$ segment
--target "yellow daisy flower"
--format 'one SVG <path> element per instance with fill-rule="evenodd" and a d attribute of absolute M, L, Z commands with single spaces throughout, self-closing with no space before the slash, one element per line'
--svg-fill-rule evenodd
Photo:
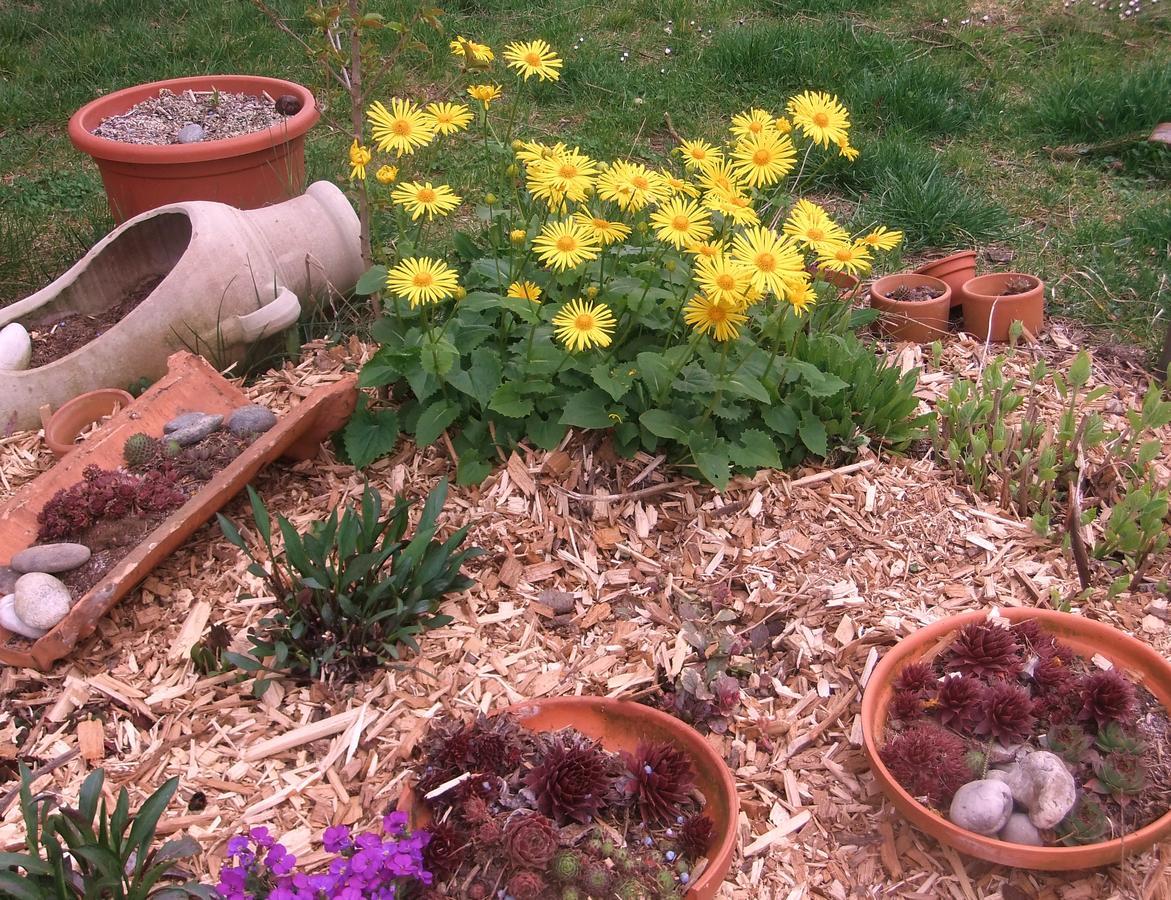
<path fill-rule="evenodd" d="M 437 214 L 446 215 L 458 206 L 462 198 L 454 193 L 448 185 L 433 185 L 429 181 L 425 183 L 415 182 L 407 182 L 396 187 L 392 193 L 392 201 L 396 204 L 405 207 L 411 214 L 412 221 L 426 214 L 429 220 Z"/>
<path fill-rule="evenodd" d="M 372 155 L 369 149 L 361 144 L 355 138 L 349 150 L 349 158 L 351 166 L 350 177 L 351 181 L 356 178 L 366 180 L 366 168 L 371 161 Z"/>
<path fill-rule="evenodd" d="M 775 232 L 763 227 L 752 227 L 734 237 L 731 254 L 732 259 L 748 267 L 752 274 L 752 284 L 761 292 L 770 291 L 779 298 L 785 298 L 793 280 L 801 281 L 804 275 L 804 258 L 796 244 L 791 238 L 778 236 Z"/>
<path fill-rule="evenodd" d="M 597 163 L 582 153 L 576 147 L 571 150 L 564 149 L 533 162 L 527 169 L 529 191 L 535 196 L 545 198 L 552 194 L 559 194 L 562 198 L 574 202 L 580 202 L 586 198 L 592 189 L 594 180 L 598 172 Z"/>
<path fill-rule="evenodd" d="M 451 41 L 449 45 L 452 55 L 464 60 L 465 64 L 480 64 L 480 68 L 484 64 L 492 62 L 495 58 L 494 53 L 489 46 L 465 38 L 458 34 L 455 39 Z"/>
<path fill-rule="evenodd" d="M 435 135 L 434 126 L 429 117 L 410 101 L 392 97 L 390 111 L 379 101 L 374 102 L 367 108 L 367 118 L 372 124 L 372 134 L 376 142 L 377 149 L 384 152 L 394 150 L 396 156 L 413 153 L 417 149 L 430 143 Z"/>
<path fill-rule="evenodd" d="M 513 145 L 514 151 L 518 159 L 527 166 L 535 164 L 551 158 L 558 153 L 565 149 L 565 145 L 560 142 L 550 147 L 538 141 L 532 141 L 526 142 L 514 139 Z"/>
<path fill-rule="evenodd" d="M 773 131 L 769 131 L 745 139 L 737 143 L 732 155 L 735 162 L 735 171 L 752 187 L 767 187 L 781 180 L 793 167 L 796 156 L 796 151 L 789 137 Z"/>
<path fill-rule="evenodd" d="M 470 97 L 482 103 L 485 110 L 489 107 L 490 103 L 500 99 L 502 92 L 500 85 L 490 84 L 476 84 L 468 87 L 467 92 Z"/>
<path fill-rule="evenodd" d="M 774 115 L 764 110 L 756 108 L 752 108 L 734 116 L 731 121 L 730 132 L 740 138 L 745 138 L 760 135 L 766 132 L 774 130 L 776 126 Z"/>
<path fill-rule="evenodd" d="M 794 124 L 798 127 L 813 141 L 821 146 L 826 147 L 846 137 L 850 125 L 848 112 L 836 96 L 823 92 L 806 91 L 791 98 L 787 105 L 787 110 Z"/>
<path fill-rule="evenodd" d="M 741 192 L 746 186 L 742 175 L 731 161 L 721 159 L 710 163 L 700 170 L 699 181 L 706 190 L 715 192 L 734 193 Z"/>
<path fill-rule="evenodd" d="M 787 118 L 783 116 L 775 118 L 774 126 L 777 131 L 782 134 L 789 134 L 792 130 L 792 122 Z"/>
<path fill-rule="evenodd" d="M 853 275 L 868 272 L 871 267 L 871 259 L 869 247 L 863 242 L 850 243 L 843 241 L 823 244 L 817 248 L 819 267 L 835 271 L 844 272 Z"/>
<path fill-rule="evenodd" d="M 407 298 L 413 308 L 428 303 L 435 303 L 454 296 L 459 287 L 456 274 L 444 261 L 426 257 L 405 259 L 388 271 L 386 282 L 388 289 L 397 296 Z"/>
<path fill-rule="evenodd" d="M 718 162 L 723 159 L 723 151 L 718 147 L 702 140 L 686 140 L 675 150 L 682 156 L 685 167 L 693 171 L 701 168 L 713 162 Z"/>
<path fill-rule="evenodd" d="M 576 267 L 580 263 L 597 258 L 600 252 L 600 246 L 592 232 L 571 218 L 545 224 L 532 246 L 545 265 L 560 270 Z"/>
<path fill-rule="evenodd" d="M 736 305 L 720 300 L 714 300 L 706 296 L 698 295 L 692 298 L 684 308 L 683 320 L 701 334 L 710 334 L 713 339 L 721 342 L 738 338 L 739 328 L 747 319 L 747 315 Z"/>
<path fill-rule="evenodd" d="M 612 164 L 598 179 L 598 194 L 602 199 L 614 201 L 624 211 L 632 212 L 640 210 L 651 203 L 663 202 L 668 199 L 670 193 L 661 176 L 640 163 L 625 161 L 620 161 Z"/>
<path fill-rule="evenodd" d="M 724 252 L 725 248 L 724 243 L 717 241 L 690 242 L 684 249 L 688 253 L 698 257 L 714 258 Z"/>
<path fill-rule="evenodd" d="M 658 172 L 668 190 L 677 196 L 681 195 L 693 198 L 699 197 L 700 191 L 698 187 L 691 183 L 674 175 L 674 174 L 665 168 L 658 171 Z"/>
<path fill-rule="evenodd" d="M 817 300 L 816 294 L 812 286 L 807 282 L 803 284 L 791 286 L 784 299 L 790 304 L 795 314 L 800 318 Z"/>
<path fill-rule="evenodd" d="M 396 180 L 398 173 L 398 167 L 390 165 L 381 165 L 375 173 L 375 178 L 382 184 L 390 184 Z"/>
<path fill-rule="evenodd" d="M 712 191 L 706 197 L 704 203 L 707 208 L 721 213 L 735 224 L 740 225 L 754 225 L 759 224 L 759 216 L 753 207 L 751 198 L 739 191 L 730 192 Z"/>
<path fill-rule="evenodd" d="M 879 250 L 891 250 L 903 240 L 903 232 L 896 230 L 890 230 L 883 226 L 878 226 L 868 234 L 861 238 L 861 242 L 872 248 Z"/>
<path fill-rule="evenodd" d="M 630 236 L 631 228 L 623 223 L 592 215 L 585 211 L 578 211 L 573 217 L 575 221 L 585 227 L 601 245 L 605 247 L 623 240 Z"/>
<path fill-rule="evenodd" d="M 794 238 L 800 243 L 811 249 L 818 250 L 822 245 L 839 243 L 848 239 L 848 235 L 842 228 L 832 221 L 821 206 L 801 198 L 794 206 L 782 229 L 784 234 Z"/>
<path fill-rule="evenodd" d="M 687 243 L 707 240 L 713 234 L 709 213 L 705 213 L 693 199 L 676 198 L 658 208 L 650 217 L 651 224 L 655 229 L 659 239 L 681 250 Z"/>
<path fill-rule="evenodd" d="M 714 257 L 698 257 L 693 277 L 707 298 L 737 307 L 743 305 L 746 292 L 752 283 L 753 277 L 751 270 L 731 257 L 721 254 Z"/>
<path fill-rule="evenodd" d="M 593 347 L 608 347 L 611 342 L 611 334 L 616 326 L 616 320 L 608 306 L 601 303 L 589 303 L 579 298 L 566 303 L 552 319 L 554 334 L 571 351 L 589 349 Z"/>
<path fill-rule="evenodd" d="M 431 122 L 434 129 L 438 134 L 447 135 L 455 133 L 466 128 L 474 117 L 468 108 L 462 104 L 445 102 L 443 103 L 429 103 L 426 108 L 426 114 Z"/>
<path fill-rule="evenodd" d="M 860 151 L 856 148 L 851 146 L 847 137 L 843 136 L 837 140 L 840 155 L 844 157 L 851 162 L 855 161 L 860 155 Z"/>
<path fill-rule="evenodd" d="M 515 281 L 510 284 L 506 295 L 511 298 L 524 299 L 536 303 L 540 303 L 541 289 L 535 282 L 527 281 Z"/>
<path fill-rule="evenodd" d="M 515 42 L 506 46 L 504 53 L 504 57 L 509 67 L 516 69 L 526 80 L 535 75 L 542 81 L 549 80 L 555 81 L 559 79 L 559 70 L 564 63 L 544 40 L 537 39 L 529 42 Z"/>

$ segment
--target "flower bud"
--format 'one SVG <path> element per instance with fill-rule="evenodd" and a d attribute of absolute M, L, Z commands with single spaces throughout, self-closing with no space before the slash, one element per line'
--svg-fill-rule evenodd
<path fill-rule="evenodd" d="M 599 290 L 597 286 L 591 285 L 586 289 L 585 294 L 586 298 L 590 300 L 595 300 L 599 293 Z"/>
<path fill-rule="evenodd" d="M 646 221 L 641 221 L 636 225 L 636 229 L 640 234 L 644 234 L 648 232 L 649 227 Z"/>
<path fill-rule="evenodd" d="M 506 169 L 506 174 L 511 177 L 516 177 L 519 172 L 519 167 L 514 163 L 509 165 Z"/>
<path fill-rule="evenodd" d="M 495 205 L 498 199 L 494 193 L 489 192 L 485 195 L 484 199 L 486 204 L 490 206 Z"/>
<path fill-rule="evenodd" d="M 454 291 L 454 296 L 456 300 L 461 300 L 466 297 L 467 293 L 466 289 L 461 285 L 457 285 Z"/>
<path fill-rule="evenodd" d="M 511 143 L 511 149 L 515 152 L 520 151 L 524 146 L 524 142 L 519 139 L 513 139 Z"/>
<path fill-rule="evenodd" d="M 527 236 L 525 229 L 514 229 L 509 233 L 510 242 L 516 246 L 520 246 L 524 244 Z"/>
<path fill-rule="evenodd" d="M 664 268 L 667 272 L 672 273 L 676 270 L 677 265 L 675 260 L 669 259 L 664 262 Z"/>

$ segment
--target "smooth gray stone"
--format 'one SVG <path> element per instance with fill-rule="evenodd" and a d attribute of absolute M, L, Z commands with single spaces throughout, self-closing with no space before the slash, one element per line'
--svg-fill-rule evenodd
<path fill-rule="evenodd" d="M 0 566 L 0 596 L 10 595 L 14 592 L 16 582 L 22 573 L 19 573 L 7 566 Z"/>
<path fill-rule="evenodd" d="M 63 582 L 51 575 L 43 573 L 27 573 L 18 579 L 15 589 L 14 609 L 16 614 L 24 623 L 35 628 L 49 630 L 69 613 L 72 599 L 70 592 Z"/>
<path fill-rule="evenodd" d="M 196 443 L 219 429 L 225 418 L 221 415 L 205 415 L 201 419 L 192 424 L 171 432 L 167 438 L 175 441 L 181 446 L 188 446 Z"/>
<path fill-rule="evenodd" d="M 164 425 L 163 430 L 166 435 L 176 431 L 183 429 L 202 420 L 207 414 L 199 411 L 193 411 L 179 414 Z"/>
<path fill-rule="evenodd" d="M 1004 827 L 998 834 L 999 840 L 1015 843 L 1036 846 L 1043 846 L 1044 842 L 1039 831 L 1030 821 L 1027 815 L 1020 813 L 1013 813 Z"/>
<path fill-rule="evenodd" d="M 950 806 L 949 817 L 956 825 L 979 834 L 994 835 L 1003 829 L 1013 811 L 1013 797 L 1008 787 L 1001 781 L 986 779 L 969 782 L 961 786 L 956 792 Z"/>
<path fill-rule="evenodd" d="M 259 405 L 247 405 L 238 408 L 231 413 L 226 422 L 227 429 L 237 436 L 244 436 L 262 433 L 272 428 L 277 422 L 277 416 L 266 407 Z"/>
<path fill-rule="evenodd" d="M 187 144 L 201 142 L 204 138 L 206 133 L 204 129 L 196 123 L 186 123 L 179 131 L 176 138 L 177 142 L 181 144 Z"/>
<path fill-rule="evenodd" d="M 0 599 L 0 625 L 9 631 L 31 640 L 37 640 L 46 633 L 43 629 L 34 628 L 25 623 L 16 615 L 14 607 L 15 598 L 11 593 Z"/>
<path fill-rule="evenodd" d="M 21 573 L 31 573 L 35 572 L 54 573 L 69 571 L 86 563 L 91 558 L 91 550 L 81 543 L 60 542 L 33 546 L 19 552 L 11 560 L 12 568 Z"/>

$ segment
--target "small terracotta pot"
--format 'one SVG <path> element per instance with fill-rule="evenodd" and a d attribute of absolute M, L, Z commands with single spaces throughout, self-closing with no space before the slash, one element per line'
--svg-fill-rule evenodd
<path fill-rule="evenodd" d="M 823 281 L 839 289 L 842 294 L 852 294 L 857 291 L 860 282 L 858 278 L 846 272 L 841 272 L 826 268 L 821 268 L 815 265 L 810 265 L 806 270 L 814 279 Z"/>
<path fill-rule="evenodd" d="M 304 136 L 321 116 L 312 93 L 303 86 L 279 79 L 245 75 L 205 75 L 160 81 L 131 87 L 97 98 L 79 109 L 70 119 L 68 130 L 73 146 L 94 158 L 103 179 L 111 212 L 117 223 L 163 205 L 191 200 L 218 201 L 240 209 L 252 209 L 290 199 L 301 193 L 304 181 Z M 169 145 L 138 145 L 101 138 L 92 133 L 106 118 L 122 114 L 145 99 L 156 97 L 163 87 L 175 92 L 216 90 L 276 98 L 289 94 L 301 100 L 302 109 L 268 129 L 228 139 Z"/>
<path fill-rule="evenodd" d="M 951 290 L 945 282 L 937 278 L 911 273 L 900 273 L 880 278 L 870 285 L 871 306 L 881 313 L 875 324 L 880 334 L 893 340 L 920 343 L 926 343 L 948 336 L 948 318 L 951 302 Z M 924 301 L 898 301 L 889 296 L 890 292 L 901 286 L 914 287 L 929 286 L 942 290 L 942 294 L 935 299 Z"/>
<path fill-rule="evenodd" d="M 1171 812 L 1122 838 L 1078 847 L 1040 847 L 1006 842 L 962 829 L 915 800 L 895 779 L 880 758 L 879 751 L 885 742 L 884 732 L 895 679 L 905 666 L 935 652 L 939 645 L 961 626 L 986 619 L 986 613 L 978 611 L 940 620 L 903 639 L 885 655 L 871 675 L 863 695 L 862 718 L 864 749 L 880 787 L 898 811 L 916 827 L 947 845 L 973 857 L 1008 866 L 1047 871 L 1077 870 L 1117 863 L 1125 857 L 1138 854 L 1171 835 Z M 1149 690 L 1166 709 L 1171 709 L 1171 663 L 1148 645 L 1108 625 L 1076 615 L 1040 609 L 1008 608 L 999 613 L 1014 622 L 1034 617 L 1044 629 L 1083 656 L 1100 654 Z"/>
<path fill-rule="evenodd" d="M 1008 341 L 1011 323 L 1018 319 L 1033 336 L 1038 334 L 1043 322 L 1044 296 L 1044 283 L 1034 276 L 1018 273 L 997 273 L 972 278 L 962 286 L 964 330 L 980 340 Z M 1015 278 L 1024 278 L 1033 285 L 1024 293 L 1004 296 L 1002 292 L 1007 282 Z"/>
<path fill-rule="evenodd" d="M 976 276 L 976 250 L 964 250 L 938 260 L 933 260 L 915 269 L 915 273 L 937 278 L 944 281 L 952 290 L 951 307 L 959 306 L 963 300 L 962 288 L 965 283 Z"/>
<path fill-rule="evenodd" d="M 634 752 L 642 741 L 667 742 L 684 749 L 697 775 L 697 787 L 706 799 L 704 811 L 714 822 L 713 845 L 709 850 L 707 867 L 692 883 L 686 895 L 687 900 L 713 900 L 731 865 L 736 844 L 739 803 L 735 783 L 727 766 L 708 742 L 691 727 L 664 712 L 630 701 L 599 697 L 558 697 L 518 704 L 507 709 L 525 727 L 540 732 L 549 732 L 571 727 L 600 742 L 610 752 Z M 398 809 L 409 813 L 411 828 L 424 828 L 430 823 L 430 812 L 409 786 L 400 797 Z"/>
<path fill-rule="evenodd" d="M 134 402 L 133 396 L 127 391 L 118 389 L 101 389 L 81 394 L 64 404 L 44 422 L 45 443 L 59 459 L 77 448 L 76 439 L 81 431 L 120 409 L 124 409 Z"/>

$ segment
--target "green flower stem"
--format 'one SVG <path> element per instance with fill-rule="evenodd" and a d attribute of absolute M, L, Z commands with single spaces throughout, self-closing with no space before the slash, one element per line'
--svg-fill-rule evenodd
<path fill-rule="evenodd" d="M 678 365 L 671 373 L 664 388 L 654 399 L 654 405 L 659 407 L 665 399 L 675 378 L 678 376 L 682 369 L 694 356 L 698 343 L 703 337 L 701 333 L 696 332 L 689 344 L 688 351 L 683 357 Z"/>
<path fill-rule="evenodd" d="M 763 384 L 771 373 L 771 372 L 781 348 L 781 343 L 779 340 L 775 342 L 774 348 L 764 372 L 761 378 Z M 787 307 L 780 307 L 777 317 L 779 322 L 787 313 Z M 788 347 L 790 355 L 793 347 Z"/>
<path fill-rule="evenodd" d="M 697 430 L 703 426 L 710 418 L 714 410 L 714 406 L 719 403 L 724 392 L 725 377 L 730 341 L 725 341 L 722 349 L 721 356 L 720 367 L 717 376 L 718 385 L 711 401 L 705 411 L 698 424 Z"/>
<path fill-rule="evenodd" d="M 519 84 L 510 110 L 505 137 L 503 143 L 507 146 L 511 141 L 515 119 L 521 96 L 527 84 L 523 79 Z"/>

